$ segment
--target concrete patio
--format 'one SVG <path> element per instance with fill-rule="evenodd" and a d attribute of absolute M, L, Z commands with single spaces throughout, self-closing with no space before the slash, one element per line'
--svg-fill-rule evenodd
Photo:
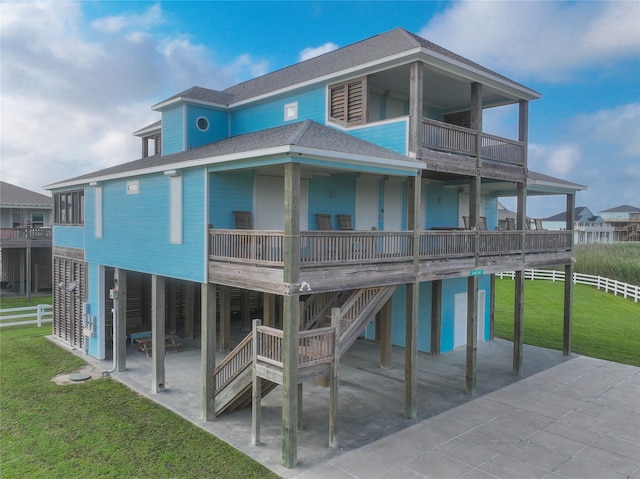
<path fill-rule="evenodd" d="M 215 422 L 200 420 L 200 358 L 199 341 L 183 341 L 183 346 L 178 353 L 168 352 L 166 356 L 166 391 L 157 394 L 151 393 L 151 360 L 131 345 L 127 352 L 127 371 L 111 375 L 116 379 L 239 449 L 283 477 L 300 479 L 341 478 L 565 478 L 586 479 L 627 478 L 640 479 L 640 368 L 574 355 L 569 359 L 558 351 L 526 346 L 523 376 L 512 376 L 512 342 L 498 340 L 478 344 L 477 396 L 469 397 L 464 393 L 465 351 L 460 349 L 436 357 L 421 353 L 419 357 L 418 419 L 406 420 L 403 416 L 404 349 L 394 348 L 391 370 L 378 368 L 378 344 L 367 340 L 358 340 L 341 362 L 339 398 L 339 448 L 328 448 L 328 389 L 312 384 L 304 384 L 302 429 L 298 436 L 298 468 L 289 470 L 281 466 L 281 387 L 277 388 L 263 400 L 261 442 L 259 446 L 251 446 L 251 408 L 220 416 Z M 111 361 L 99 361 L 83 356 L 94 368 L 110 369 Z"/>

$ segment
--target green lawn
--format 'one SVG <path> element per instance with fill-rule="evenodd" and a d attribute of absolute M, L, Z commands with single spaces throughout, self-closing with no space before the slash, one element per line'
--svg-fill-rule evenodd
<path fill-rule="evenodd" d="M 632 365 L 640 367 L 640 303 L 600 291 L 591 286 L 577 284 L 574 288 L 572 349 L 575 353 Z M 525 288 L 525 309 L 524 342 L 528 344 L 562 350 L 564 294 L 564 284 L 560 282 L 542 281 L 526 281 Z M 514 289 L 515 282 L 509 279 L 496 279 L 495 336 L 513 340 Z"/>
<path fill-rule="evenodd" d="M 51 331 L 50 327 L 26 326 L 0 329 L 0 474 L 3 479 L 16 478 L 200 478 L 204 477 L 227 478 L 277 478 L 271 472 L 235 449 L 162 407 L 128 389 L 109 377 L 83 383 L 62 386 L 52 383 L 51 378 L 57 374 L 71 372 L 84 364 L 82 360 L 51 343 L 43 336 Z"/>

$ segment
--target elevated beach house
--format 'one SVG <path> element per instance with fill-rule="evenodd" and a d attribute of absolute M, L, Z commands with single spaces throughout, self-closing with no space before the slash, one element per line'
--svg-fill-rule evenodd
<path fill-rule="evenodd" d="M 493 273 L 516 270 L 514 373 L 522 368 L 523 269 L 561 265 L 571 273 L 575 194 L 585 187 L 527 170 L 528 103 L 541 97 L 537 92 L 400 28 L 219 91 L 196 86 L 152 106 L 161 119 L 135 132 L 142 142 L 142 158 L 47 186 L 54 196 L 54 336 L 96 358 L 108 358 L 112 349 L 115 370 L 126 371 L 128 339 L 153 353 L 152 391 L 160 393 L 165 387 L 165 348 L 174 346 L 174 339 L 195 342 L 201 350 L 202 414 L 206 420 L 253 403 L 253 442 L 259 442 L 260 400 L 269 390 L 282 395 L 283 465 L 294 468 L 297 461 L 297 418 L 301 383 L 325 380 L 330 388 L 330 446 L 336 446 L 339 359 L 358 337 L 380 342 L 382 368 L 388 365 L 392 345 L 405 348 L 404 415 L 415 418 L 417 405 L 416 360 L 419 350 L 436 355 L 460 346 L 467 347 L 466 391 L 476 391 L 476 342 L 492 339 Z M 566 195 L 566 231 L 526 229 L 526 200 L 529 195 Z M 515 138 L 499 137 L 483 130 L 483 114 L 488 108 L 513 108 Z M 517 197 L 515 228 L 498 229 L 497 204 L 501 196 Z M 564 353 L 570 352 L 572 285 L 566 283 Z M 224 361 L 216 363 L 215 350 L 230 351 Z M 234 331 L 244 329 L 245 339 L 236 342 Z"/>

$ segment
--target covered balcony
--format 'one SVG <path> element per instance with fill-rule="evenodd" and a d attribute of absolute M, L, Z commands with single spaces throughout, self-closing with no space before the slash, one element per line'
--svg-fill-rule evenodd
<path fill-rule="evenodd" d="M 247 283 L 265 291 L 289 294 L 293 288 L 305 288 L 305 282 L 316 292 L 389 284 L 468 276 L 472 274 L 489 274 L 515 268 L 559 264 L 571 261 L 572 231 L 482 231 L 474 230 L 428 231 L 304 231 L 300 233 L 300 285 L 285 285 L 283 280 L 284 262 L 284 231 L 209 229 L 209 281 L 246 287 Z"/>

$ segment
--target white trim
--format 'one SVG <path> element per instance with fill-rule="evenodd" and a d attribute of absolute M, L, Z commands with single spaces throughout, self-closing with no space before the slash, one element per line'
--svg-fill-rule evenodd
<path fill-rule="evenodd" d="M 288 103 L 284 105 L 284 122 L 296 120 L 298 119 L 298 102 L 296 101 L 294 102 Z"/>
<path fill-rule="evenodd" d="M 174 175 L 176 176 L 169 176 L 170 198 L 169 218 L 170 242 L 172 244 L 183 244 L 183 180 L 182 176 Z"/>
<path fill-rule="evenodd" d="M 210 123 L 209 119 L 204 116 L 199 116 L 196 120 L 196 127 L 199 131 L 204 132 L 208 131 L 210 127 Z M 205 120 L 207 125 L 205 129 L 201 128 L 199 124 L 200 120 Z"/>
<path fill-rule="evenodd" d="M 132 195 L 139 194 L 140 192 L 139 184 L 139 180 L 131 180 L 126 182 L 126 194 L 128 195 Z"/>
<path fill-rule="evenodd" d="M 95 206 L 94 218 L 95 222 L 94 229 L 95 238 L 99 239 L 103 238 L 103 186 L 94 186 L 94 208 Z"/>

